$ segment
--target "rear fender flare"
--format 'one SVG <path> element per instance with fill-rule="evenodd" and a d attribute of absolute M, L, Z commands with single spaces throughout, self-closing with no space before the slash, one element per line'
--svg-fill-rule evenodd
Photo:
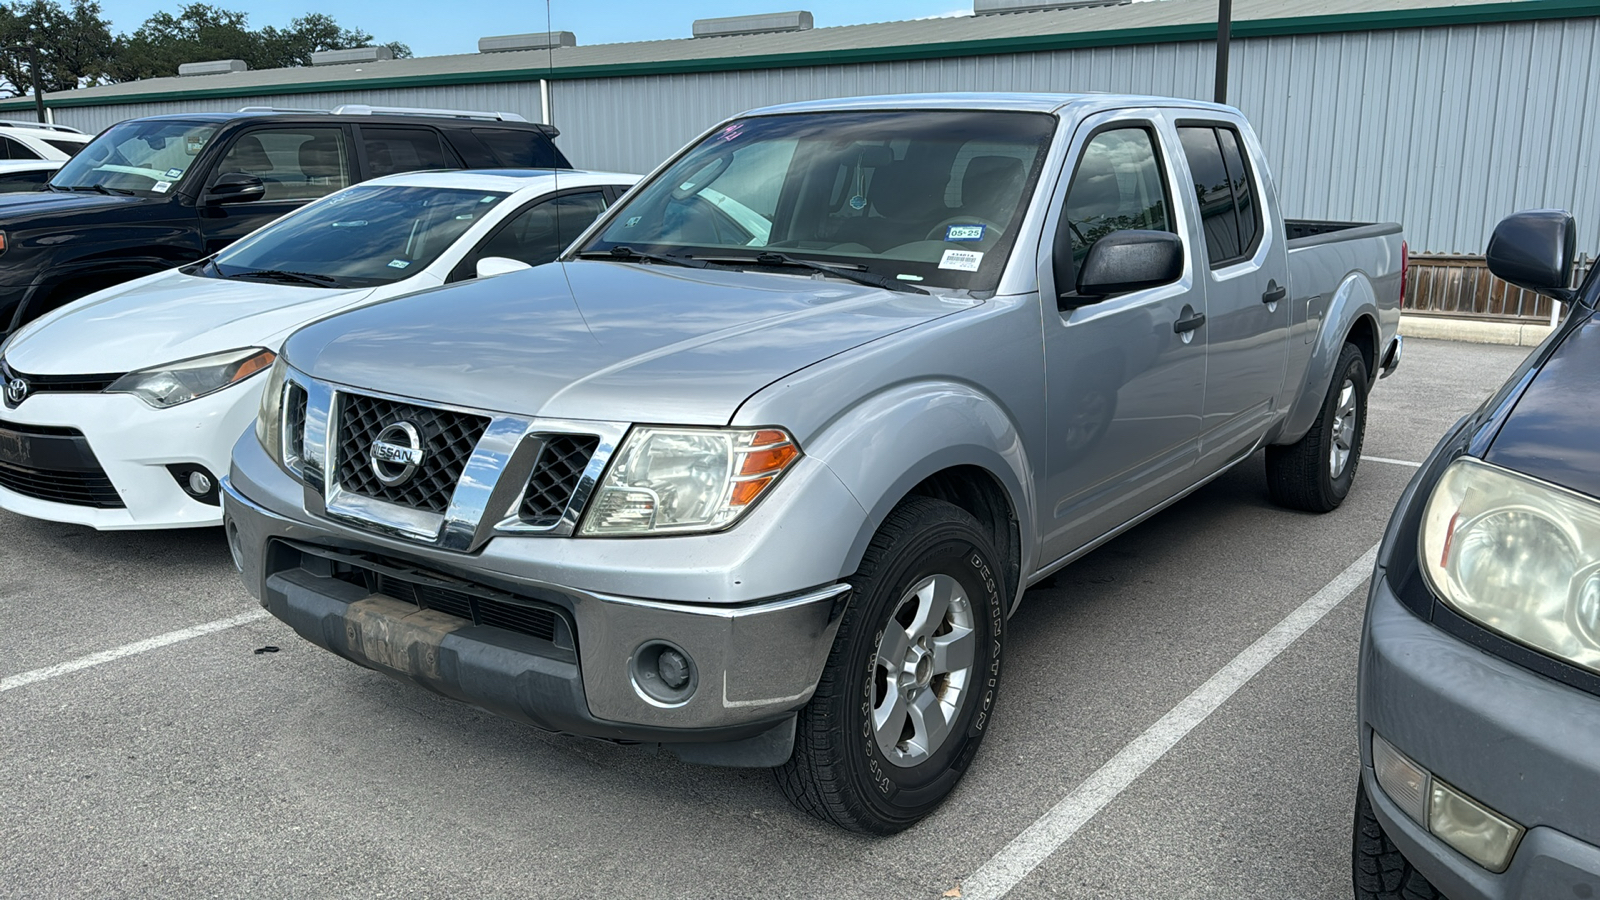
<path fill-rule="evenodd" d="M 1316 337 L 1304 379 L 1279 432 L 1267 442 L 1275 444 L 1291 444 L 1301 439 L 1314 423 L 1322 408 L 1341 349 L 1360 320 L 1366 317 L 1377 334 L 1382 334 L 1377 299 L 1370 279 L 1364 272 L 1356 271 L 1348 274 L 1332 295 L 1321 331 Z M 1381 357 L 1382 346 L 1377 350 Z"/>

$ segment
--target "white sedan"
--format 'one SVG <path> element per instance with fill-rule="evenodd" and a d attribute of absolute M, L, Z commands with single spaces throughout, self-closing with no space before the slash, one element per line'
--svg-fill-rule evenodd
<path fill-rule="evenodd" d="M 637 178 L 631 175 L 543 170 L 409 173 L 373 180 L 330 195 L 264 227 L 209 259 L 103 290 L 54 311 L 18 331 L 0 350 L 0 508 L 37 518 L 82 524 L 105 530 L 219 525 L 218 477 L 226 472 L 232 445 L 255 418 L 265 372 L 288 335 L 304 324 L 341 311 L 460 280 L 509 272 L 550 261 Z"/>

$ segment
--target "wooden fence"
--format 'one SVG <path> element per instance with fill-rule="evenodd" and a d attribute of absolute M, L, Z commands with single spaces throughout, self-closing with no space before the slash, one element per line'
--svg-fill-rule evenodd
<path fill-rule="evenodd" d="M 1411 255 L 1403 310 L 1409 314 L 1434 315 L 1496 321 L 1527 322 L 1553 322 L 1557 313 L 1554 302 L 1548 298 L 1509 284 L 1491 275 L 1482 256 L 1430 254 Z M 1577 285 L 1596 261 L 1583 255 L 1575 267 L 1573 286 Z"/>

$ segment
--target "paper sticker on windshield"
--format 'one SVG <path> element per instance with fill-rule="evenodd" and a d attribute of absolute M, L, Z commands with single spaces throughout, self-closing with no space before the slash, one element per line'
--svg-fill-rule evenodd
<path fill-rule="evenodd" d="M 973 225 L 948 225 L 945 241 L 952 242 L 981 241 L 985 235 L 986 226 L 979 224 Z"/>
<path fill-rule="evenodd" d="M 744 127 L 744 123 L 740 122 L 736 122 L 723 129 L 718 136 L 719 139 L 725 142 L 733 141 L 740 136 Z"/>
<path fill-rule="evenodd" d="M 398 259 L 390 261 L 387 265 L 390 267 L 398 269 L 403 269 L 407 267 L 411 264 L 410 261 Z"/>
<path fill-rule="evenodd" d="M 634 227 L 642 218 L 642 216 L 635 216 L 629 218 L 625 223 L 624 227 Z"/>
<path fill-rule="evenodd" d="M 153 192 L 164 193 L 170 189 L 171 183 L 167 181 L 157 181 L 152 187 Z"/>
<path fill-rule="evenodd" d="M 491 195 L 482 197 L 479 202 L 485 204 L 491 203 L 495 202 L 498 198 Z"/>
<path fill-rule="evenodd" d="M 455 219 L 459 221 L 467 221 L 475 218 L 474 214 L 468 213 L 456 216 Z"/>
<path fill-rule="evenodd" d="M 974 272 L 979 269 L 984 254 L 981 252 L 950 249 L 944 251 L 944 253 L 938 267 L 943 270 L 952 270 Z"/>
<path fill-rule="evenodd" d="M 182 175 L 184 170 L 177 168 L 170 168 L 164 173 L 164 177 L 169 180 L 174 180 L 180 178 Z"/>

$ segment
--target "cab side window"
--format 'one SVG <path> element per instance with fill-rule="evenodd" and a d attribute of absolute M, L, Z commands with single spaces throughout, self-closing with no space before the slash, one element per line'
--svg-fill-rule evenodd
<path fill-rule="evenodd" d="M 1254 254 L 1262 229 L 1259 208 L 1254 195 L 1253 182 L 1244 159 L 1238 134 L 1231 127 L 1187 125 L 1177 129 L 1193 181 L 1192 187 L 1199 205 L 1209 260 L 1213 269 L 1240 261 Z"/>
<path fill-rule="evenodd" d="M 1118 230 L 1173 231 L 1170 198 L 1155 149 L 1153 132 L 1140 126 L 1105 130 L 1092 137 L 1084 149 L 1068 191 L 1054 252 L 1071 254 L 1073 279 L 1094 242 Z M 1058 292 L 1072 289 L 1073 285 L 1057 285 Z"/>

